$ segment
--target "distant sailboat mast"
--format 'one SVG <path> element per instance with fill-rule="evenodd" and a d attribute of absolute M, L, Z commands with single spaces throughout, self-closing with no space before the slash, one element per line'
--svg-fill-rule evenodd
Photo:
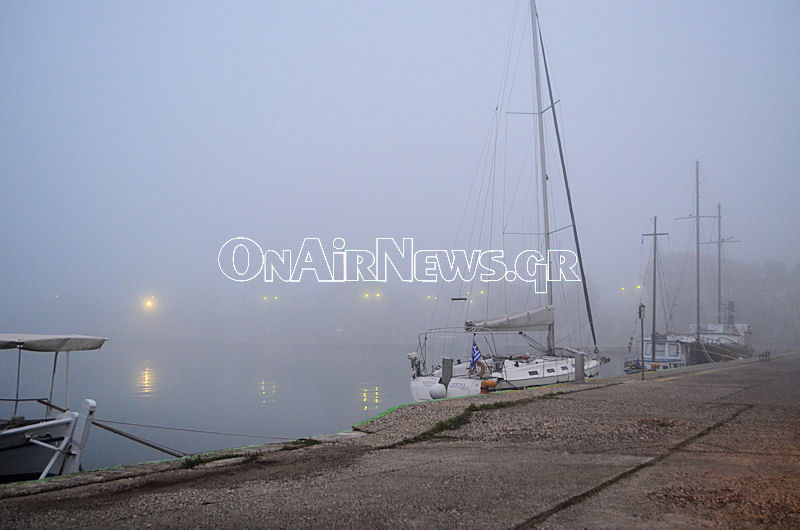
<path fill-rule="evenodd" d="M 721 266 L 722 244 L 723 243 L 721 229 L 721 204 L 718 202 L 717 209 L 717 218 L 718 222 L 717 233 L 718 238 L 717 245 L 717 268 L 718 276 L 717 287 L 718 323 L 723 324 L 722 315 L 722 294 L 721 284 L 722 280 L 721 271 Z"/>
<path fill-rule="evenodd" d="M 717 220 L 717 237 L 716 241 L 710 241 L 706 243 L 717 244 L 717 295 L 718 317 L 718 324 L 725 324 L 727 319 L 723 319 L 722 290 L 722 254 L 723 244 L 739 242 L 741 241 L 731 238 L 722 238 L 721 208 L 721 204 L 718 203 L 717 208 L 717 215 L 715 216 Z"/>
<path fill-rule="evenodd" d="M 695 215 L 684 217 L 676 218 L 676 220 L 695 219 L 696 251 L 696 319 L 695 340 L 698 344 L 700 341 L 700 218 L 700 190 L 699 167 L 699 160 L 696 160 L 696 180 Z"/>
<path fill-rule="evenodd" d="M 721 274 L 722 252 L 722 244 L 727 243 L 740 242 L 732 238 L 726 239 L 722 238 L 721 213 L 721 204 L 717 204 L 717 214 L 710 216 L 700 216 L 700 190 L 699 167 L 699 159 L 696 163 L 696 179 L 695 216 L 675 218 L 678 220 L 689 219 L 695 219 L 696 251 L 696 322 L 695 339 L 699 344 L 700 340 L 700 242 L 700 218 L 713 218 L 717 219 L 717 240 L 713 241 L 703 242 L 703 244 L 712 243 L 717 245 L 717 293 L 718 323 L 723 324 L 722 311 L 722 290 L 721 286 L 722 278 Z"/>
<path fill-rule="evenodd" d="M 653 223 L 653 232 L 642 234 L 642 236 L 653 236 L 653 254 L 652 303 L 652 310 L 651 355 L 651 363 L 656 361 L 656 323 L 657 301 L 657 240 L 658 236 L 665 236 L 669 233 L 659 233 L 657 229 L 657 216 L 654 216 Z"/>
<path fill-rule="evenodd" d="M 538 13 L 536 7 L 535 0 L 531 0 L 530 5 L 535 77 L 536 91 L 536 111 L 539 139 L 539 145 L 542 191 L 543 217 L 543 225 L 545 249 L 545 259 L 547 260 L 548 282 L 546 286 L 546 306 L 553 306 L 553 296 L 551 287 L 549 283 L 550 264 L 549 260 L 550 240 L 549 210 L 548 205 L 546 160 L 544 138 L 544 128 L 539 57 Z M 552 354 L 554 350 L 554 326 L 550 324 L 547 334 L 546 350 L 548 354 Z"/>
<path fill-rule="evenodd" d="M 699 177 L 699 160 L 696 160 L 696 212 L 695 216 L 696 226 L 696 329 L 695 336 L 696 342 L 700 343 L 700 210 L 700 195 L 699 186 L 700 182 Z"/>

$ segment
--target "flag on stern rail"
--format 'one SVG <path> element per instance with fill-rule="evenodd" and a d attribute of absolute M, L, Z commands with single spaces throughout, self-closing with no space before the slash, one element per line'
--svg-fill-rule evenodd
<path fill-rule="evenodd" d="M 476 366 L 476 363 L 482 359 L 482 355 L 475 341 L 473 341 L 472 350 L 472 359 L 470 365 L 470 370 L 475 370 Z"/>

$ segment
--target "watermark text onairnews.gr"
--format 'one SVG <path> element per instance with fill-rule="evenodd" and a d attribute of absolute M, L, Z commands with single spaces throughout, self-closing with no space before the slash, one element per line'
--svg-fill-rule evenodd
<path fill-rule="evenodd" d="M 405 282 L 451 282 L 459 280 L 469 283 L 476 279 L 482 282 L 519 281 L 532 283 L 536 293 L 546 293 L 548 281 L 580 281 L 575 269 L 578 263 L 577 256 L 572 250 L 554 249 L 547 251 L 547 259 L 537 250 L 523 250 L 508 258 L 503 250 L 475 250 L 415 249 L 413 238 L 403 238 L 399 244 L 394 238 L 375 238 L 375 249 L 350 249 L 343 238 L 335 238 L 327 250 L 319 237 L 305 237 L 298 250 L 264 250 L 253 238 L 235 237 L 223 243 L 218 255 L 218 267 L 226 277 L 237 282 L 246 282 L 260 277 L 265 282 L 300 282 L 304 279 L 323 283 L 338 282 L 387 282 L 390 278 Z"/>

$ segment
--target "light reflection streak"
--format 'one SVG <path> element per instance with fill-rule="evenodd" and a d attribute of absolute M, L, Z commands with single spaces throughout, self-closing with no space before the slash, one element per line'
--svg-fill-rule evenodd
<path fill-rule="evenodd" d="M 140 395 L 148 395 L 154 393 L 157 389 L 155 378 L 150 366 L 145 366 L 139 373 L 137 384 L 137 390 Z"/>
<path fill-rule="evenodd" d="M 267 383 L 266 380 L 260 380 L 260 400 L 262 405 L 274 404 L 278 404 L 277 396 L 279 388 L 277 384 L 273 383 Z"/>
<path fill-rule="evenodd" d="M 378 409 L 381 407 L 382 395 L 381 397 L 382 391 L 379 386 L 366 386 L 366 385 L 361 388 L 362 405 L 363 407 L 362 411 L 365 412 Z"/>

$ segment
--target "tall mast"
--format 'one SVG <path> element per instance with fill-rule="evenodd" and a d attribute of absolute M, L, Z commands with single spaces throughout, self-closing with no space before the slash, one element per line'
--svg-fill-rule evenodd
<path fill-rule="evenodd" d="M 668 233 L 658 233 L 657 228 L 657 216 L 654 216 L 654 226 L 653 233 L 647 234 L 641 234 L 644 236 L 653 236 L 653 278 L 652 313 L 651 344 L 651 363 L 655 361 L 656 355 L 656 319 L 657 305 L 656 300 L 657 290 L 657 238 L 661 235 L 668 235 Z"/>
<path fill-rule="evenodd" d="M 700 222 L 701 218 L 717 218 L 718 222 L 718 241 L 703 242 L 706 243 L 718 243 L 718 309 L 719 319 L 721 323 L 721 247 L 722 243 L 735 242 L 734 240 L 724 240 L 721 236 L 721 207 L 718 203 L 717 215 L 711 216 L 700 216 L 700 189 L 699 166 L 699 159 L 696 163 L 696 206 L 695 215 L 692 216 L 676 218 L 676 220 L 691 219 L 695 219 L 696 233 L 696 321 L 695 340 L 700 343 L 700 235 Z"/>
<path fill-rule="evenodd" d="M 721 264 L 722 242 L 723 244 L 721 229 L 721 205 L 719 202 L 717 208 L 717 219 L 718 223 L 717 232 L 717 247 L 718 261 L 717 265 L 718 273 L 717 289 L 718 313 L 718 323 L 723 324 L 722 315 L 722 294 L 721 283 L 722 279 L 721 274 Z"/>
<path fill-rule="evenodd" d="M 700 216 L 703 217 L 717 218 L 717 239 L 713 241 L 703 242 L 702 244 L 717 244 L 717 294 L 718 316 L 718 323 L 724 324 L 723 315 L 724 311 L 722 303 L 722 277 L 721 273 L 722 261 L 722 254 L 723 244 L 740 242 L 741 241 L 731 238 L 722 238 L 721 211 L 721 204 L 718 203 L 717 208 L 717 215 L 713 216 Z"/>
<path fill-rule="evenodd" d="M 543 227 L 548 276 L 546 287 L 546 305 L 553 306 L 553 294 L 549 284 L 550 266 L 549 256 L 550 242 L 549 210 L 548 205 L 546 160 L 545 156 L 544 131 L 539 56 L 538 14 L 536 7 L 535 0 L 530 0 L 532 34 L 536 91 L 536 111 L 539 139 L 539 148 L 541 172 L 543 215 Z M 553 325 L 549 325 L 546 344 L 548 353 L 552 353 L 554 349 L 554 332 Z"/>
<path fill-rule="evenodd" d="M 569 184 L 564 154 L 559 129 L 557 115 L 555 111 L 555 105 L 549 73 L 547 60 L 540 28 L 537 22 L 537 28 L 539 28 L 539 40 L 541 47 L 543 64 L 546 78 L 549 97 L 549 106 L 553 118 L 554 130 L 556 137 L 569 210 L 581 277 L 582 285 L 588 320 L 592 337 L 593 345 L 596 353 L 598 351 L 597 342 L 588 289 L 587 279 L 584 268 L 577 228 Z"/>
<path fill-rule="evenodd" d="M 700 184 L 699 173 L 699 160 L 696 160 L 696 212 L 695 216 L 696 226 L 696 330 L 695 337 L 698 344 L 700 341 L 700 214 L 699 210 L 700 204 L 700 193 L 699 188 Z"/>

